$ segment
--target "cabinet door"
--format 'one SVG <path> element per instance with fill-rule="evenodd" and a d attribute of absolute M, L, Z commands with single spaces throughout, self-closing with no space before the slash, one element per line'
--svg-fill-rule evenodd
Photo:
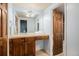
<path fill-rule="evenodd" d="M 13 39 L 13 50 L 14 54 L 12 55 L 16 56 L 20 56 L 20 43 L 19 39 Z"/>
<path fill-rule="evenodd" d="M 25 46 L 24 39 L 10 39 L 9 44 L 10 45 L 9 48 L 9 52 L 11 56 L 24 56 L 25 54 Z"/>
<path fill-rule="evenodd" d="M 6 56 L 7 54 L 7 47 L 6 38 L 0 38 L 0 56 Z"/>
<path fill-rule="evenodd" d="M 12 56 L 19 56 L 20 54 L 20 47 L 19 46 L 20 44 L 18 39 L 10 39 L 9 42 L 9 55 Z"/>
<path fill-rule="evenodd" d="M 26 40 L 28 40 L 27 44 L 28 43 L 27 47 L 28 49 L 27 50 L 28 56 L 35 56 L 35 40 L 34 39 L 36 38 L 32 37 L 30 37 Z"/>
<path fill-rule="evenodd" d="M 27 49 L 28 47 L 27 51 L 27 55 L 30 56 L 35 56 L 35 42 L 33 42 L 27 45 Z"/>

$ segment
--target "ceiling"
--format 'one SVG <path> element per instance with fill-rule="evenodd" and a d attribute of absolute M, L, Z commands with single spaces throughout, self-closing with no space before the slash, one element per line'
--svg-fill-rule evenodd
<path fill-rule="evenodd" d="M 17 8 L 18 6 L 18 8 L 22 8 L 27 9 L 27 8 L 32 9 L 36 9 L 41 10 L 39 9 L 43 10 L 47 8 L 51 3 L 13 3 L 13 6 Z"/>
<path fill-rule="evenodd" d="M 34 18 L 38 16 L 41 12 L 42 11 L 46 9 L 46 7 L 47 9 L 50 4 L 51 6 L 51 3 L 13 3 L 13 6 L 16 11 L 16 14 L 20 17 L 27 17 L 28 19 L 28 17 L 31 13 L 32 18 Z M 31 17 L 30 16 L 30 18 L 31 18 Z"/>
<path fill-rule="evenodd" d="M 40 14 L 35 12 L 33 13 L 34 12 L 31 13 L 20 11 L 16 11 L 16 13 L 18 17 L 29 18 L 34 18 L 38 16 Z"/>

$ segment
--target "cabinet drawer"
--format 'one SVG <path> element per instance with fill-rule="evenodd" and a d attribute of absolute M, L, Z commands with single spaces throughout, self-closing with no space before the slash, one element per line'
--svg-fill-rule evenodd
<path fill-rule="evenodd" d="M 45 39 L 46 40 L 50 37 L 46 36 L 38 36 L 37 35 L 36 40 L 40 40 Z"/>
<path fill-rule="evenodd" d="M 30 43 L 32 44 L 28 44 L 27 46 L 28 50 L 27 48 L 28 54 L 26 55 L 31 56 L 35 56 L 35 43 Z"/>

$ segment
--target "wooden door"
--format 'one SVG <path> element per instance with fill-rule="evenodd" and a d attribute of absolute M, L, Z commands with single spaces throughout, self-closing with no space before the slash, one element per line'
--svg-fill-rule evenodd
<path fill-rule="evenodd" d="M 0 37 L 7 37 L 7 23 L 8 25 L 7 20 L 7 14 L 8 16 L 7 11 L 7 3 L 0 3 Z"/>
<path fill-rule="evenodd" d="M 63 52 L 63 45 L 64 33 L 64 29 L 63 24 L 64 26 L 63 16 L 63 12 L 62 14 L 59 10 L 55 9 L 53 12 L 53 20 L 54 18 L 53 23 L 53 55 L 55 55 L 59 54 Z"/>

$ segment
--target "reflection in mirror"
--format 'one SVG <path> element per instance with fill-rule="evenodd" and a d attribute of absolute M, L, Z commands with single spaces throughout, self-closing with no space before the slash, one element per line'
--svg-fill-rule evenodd
<path fill-rule="evenodd" d="M 29 11 L 25 10 L 26 11 L 22 10 L 18 10 L 17 9 L 13 10 L 15 11 L 15 33 L 17 34 L 30 33 L 34 33 L 43 32 L 42 29 L 42 14 L 41 17 L 39 17 L 40 13 L 41 12 L 35 11 L 31 11 L 33 10 Z"/>
<path fill-rule="evenodd" d="M 16 32 L 17 34 L 28 33 L 34 33 L 39 31 L 39 27 L 40 23 L 39 25 L 39 20 L 34 18 L 26 18 L 20 17 L 16 17 L 16 23 L 15 21 L 16 28 Z"/>
<path fill-rule="evenodd" d="M 27 31 L 27 20 L 20 20 L 20 32 L 22 33 L 26 33 Z"/>
<path fill-rule="evenodd" d="M 37 19 L 36 22 L 36 30 L 38 33 L 39 29 L 39 19 Z"/>
<path fill-rule="evenodd" d="M 39 23 L 37 23 L 37 31 L 39 31 Z"/>

